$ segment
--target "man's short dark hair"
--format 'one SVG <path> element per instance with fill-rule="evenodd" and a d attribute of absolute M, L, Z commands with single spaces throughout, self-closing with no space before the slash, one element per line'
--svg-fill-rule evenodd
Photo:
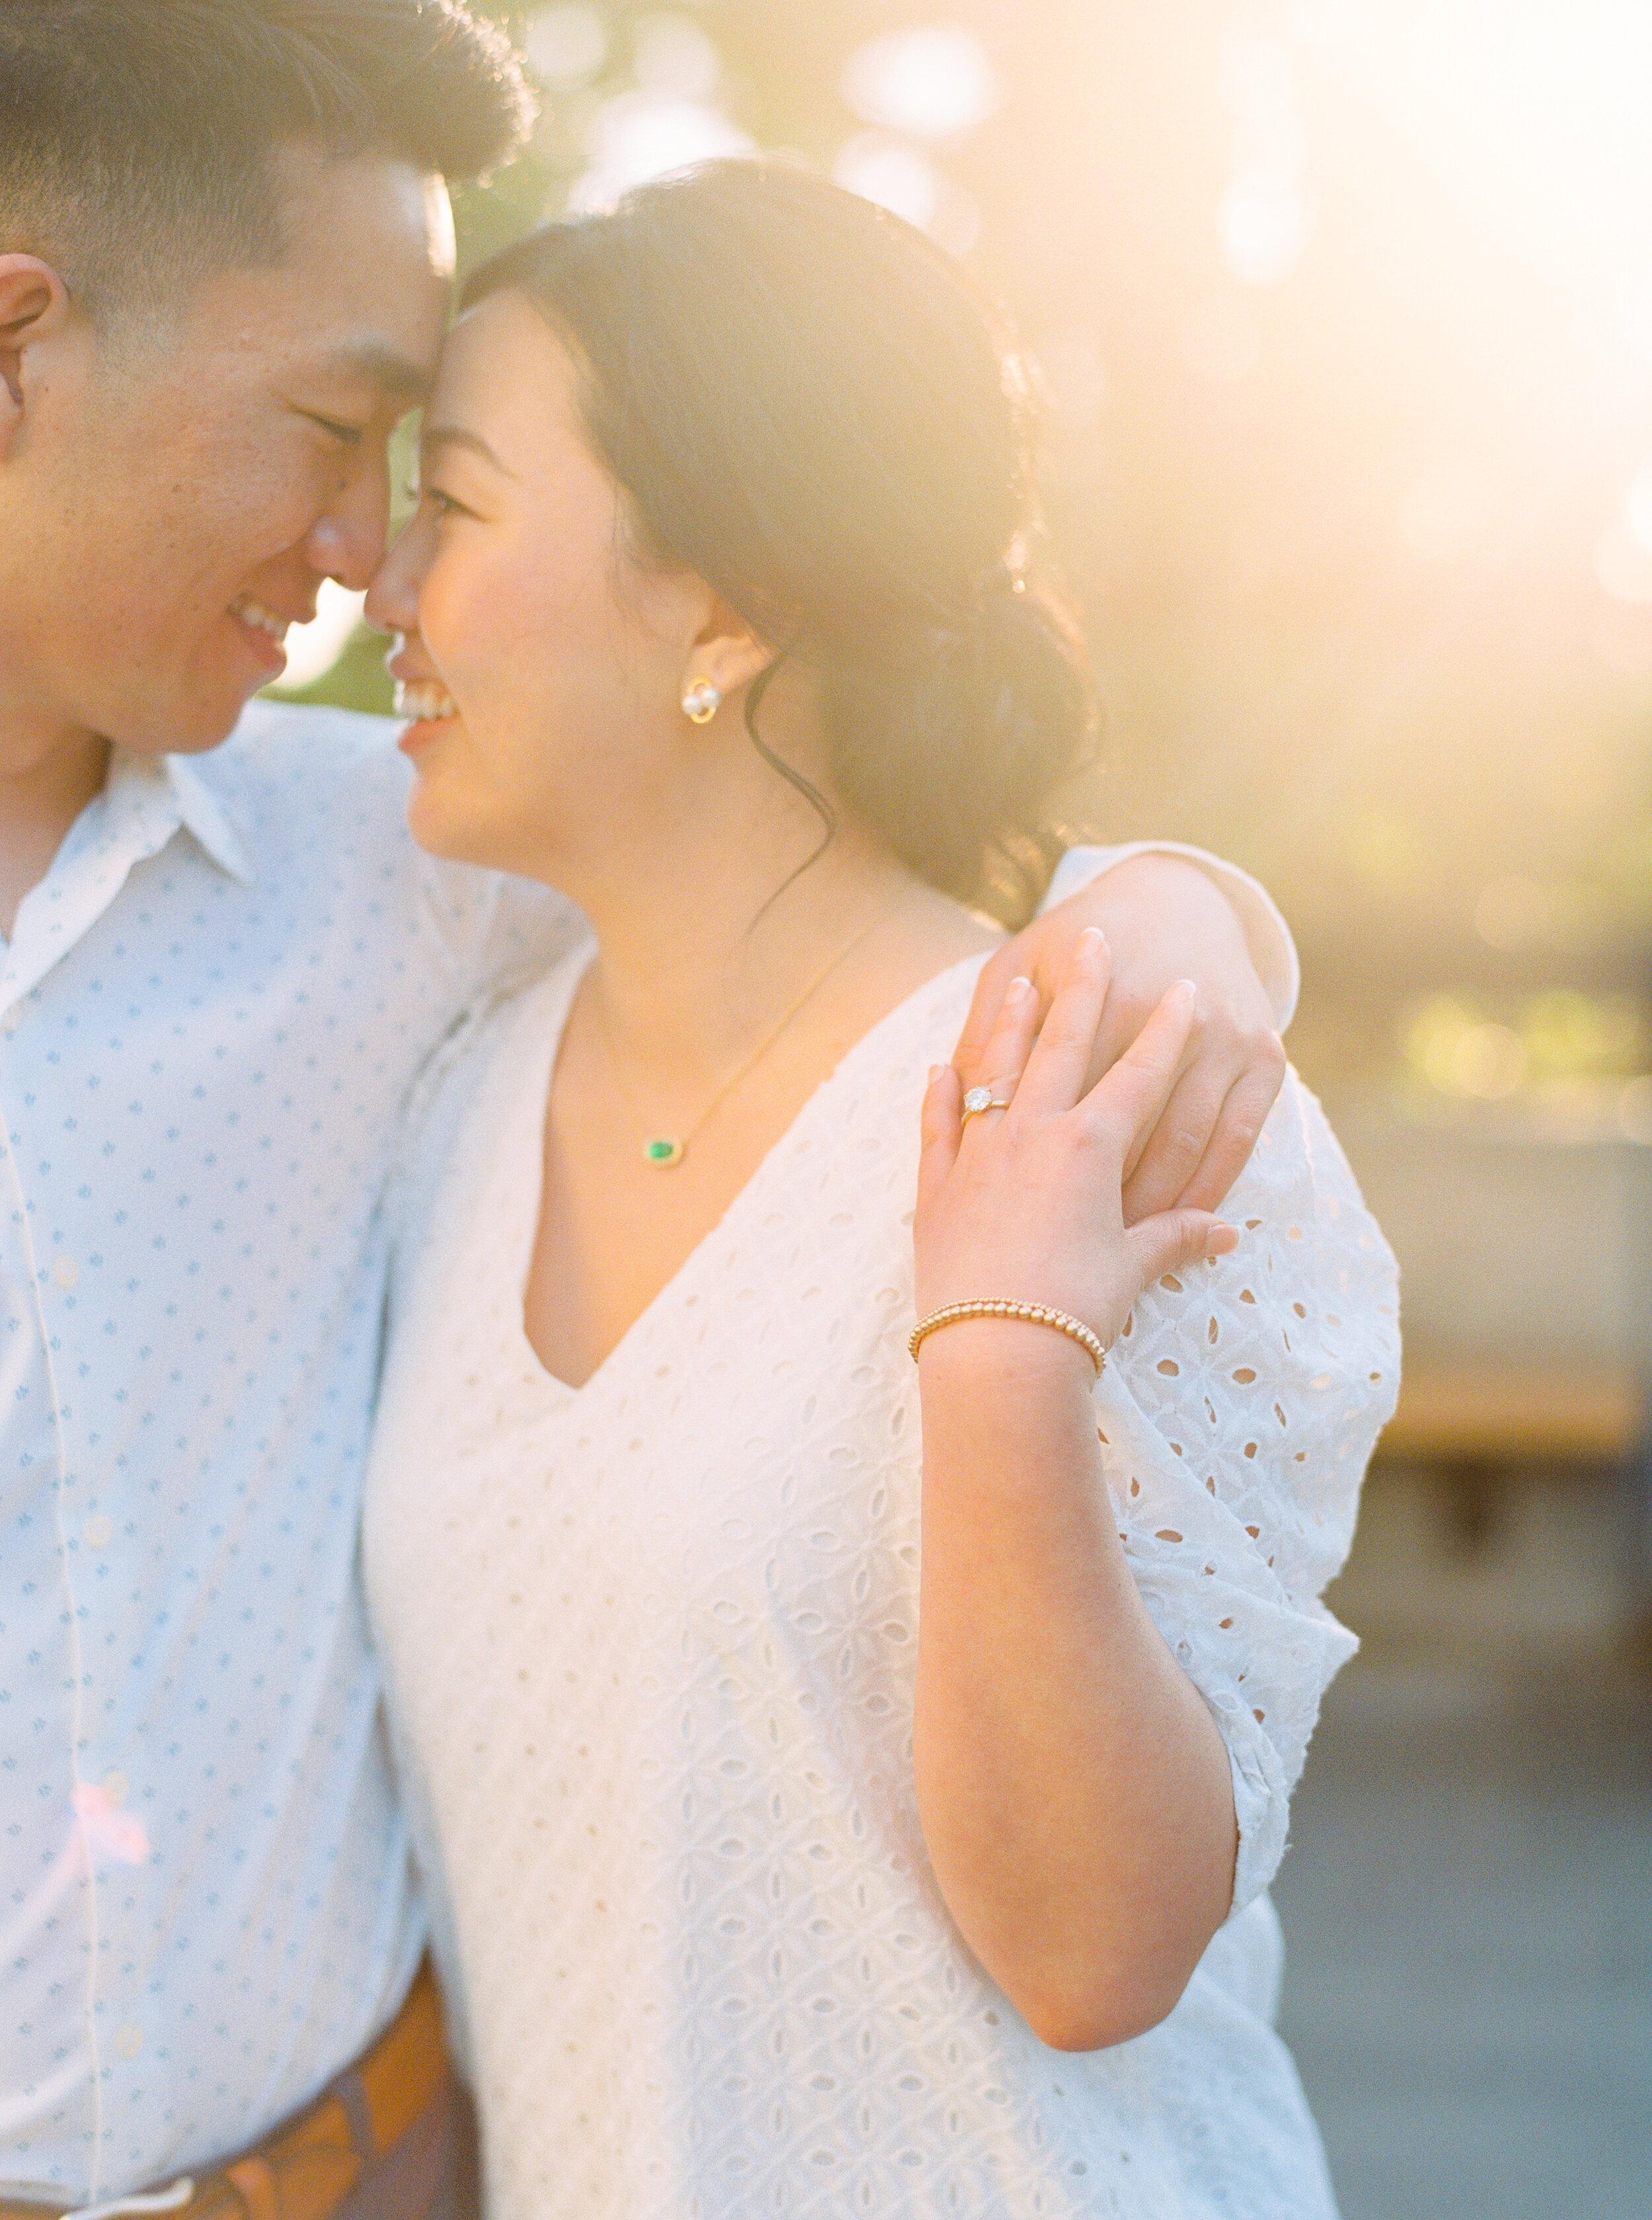
<path fill-rule="evenodd" d="M 277 261 L 284 247 L 272 151 L 284 141 L 306 140 L 334 157 L 385 153 L 456 180 L 477 176 L 519 143 L 532 109 L 519 66 L 502 30 L 473 15 L 465 0 L 0 0 L 0 251 L 30 251 L 54 261 L 82 306 L 96 315 L 118 298 L 234 263 Z"/>

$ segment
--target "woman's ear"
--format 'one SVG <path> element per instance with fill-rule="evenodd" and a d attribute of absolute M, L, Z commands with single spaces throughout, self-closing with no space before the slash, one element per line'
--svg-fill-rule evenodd
<path fill-rule="evenodd" d="M 36 256 L 15 253 L 0 255 L 0 461 L 3 460 L 24 416 L 28 381 L 25 377 L 25 363 L 30 349 L 60 337 L 72 314 L 67 288 L 52 265 Z"/>
<path fill-rule="evenodd" d="M 718 597 L 694 643 L 684 673 L 684 693 L 696 685 L 710 684 L 724 700 L 749 685 L 774 659 L 773 649 L 759 639 L 728 603 Z"/>

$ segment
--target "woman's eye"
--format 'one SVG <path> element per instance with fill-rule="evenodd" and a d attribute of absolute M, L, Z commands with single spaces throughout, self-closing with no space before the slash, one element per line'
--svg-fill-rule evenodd
<path fill-rule="evenodd" d="M 463 505 L 439 488 L 427 486 L 421 490 L 421 497 L 439 516 L 470 514 Z"/>
<path fill-rule="evenodd" d="M 364 436 L 363 427 L 338 421 L 312 412 L 305 412 L 309 415 L 309 420 L 331 436 L 345 444 L 353 446 L 359 444 Z"/>

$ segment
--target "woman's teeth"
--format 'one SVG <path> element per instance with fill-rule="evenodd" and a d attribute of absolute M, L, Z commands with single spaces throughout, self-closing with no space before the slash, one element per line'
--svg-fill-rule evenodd
<path fill-rule="evenodd" d="M 457 704 L 446 689 L 436 683 L 397 682 L 395 688 L 394 704 L 395 714 L 418 721 L 450 718 L 457 714 Z"/>
<path fill-rule="evenodd" d="M 243 596 L 231 604 L 231 613 L 248 626 L 264 632 L 278 644 L 284 643 L 290 622 L 250 596 Z"/>

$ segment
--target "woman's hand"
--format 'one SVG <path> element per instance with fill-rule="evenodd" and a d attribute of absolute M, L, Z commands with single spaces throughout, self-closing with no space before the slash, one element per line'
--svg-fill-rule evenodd
<path fill-rule="evenodd" d="M 1108 938 L 1114 960 L 1112 991 L 1091 1046 L 1090 1076 L 1096 1079 L 1133 1040 L 1172 982 L 1185 973 L 1199 989 L 1174 1076 L 1158 1115 L 1139 1136 L 1126 1168 L 1124 1216 L 1127 1224 L 1177 1206 L 1214 1210 L 1246 1163 L 1284 1077 L 1285 1059 L 1269 996 L 1256 970 L 1238 916 L 1216 884 L 1194 864 L 1173 855 L 1148 851 L 1110 869 L 1008 942 L 984 968 L 953 1060 L 966 1088 L 988 1076 L 983 1062 L 1012 976 L 1029 976 L 1046 1006 L 1086 925 L 1099 926 Z"/>
<path fill-rule="evenodd" d="M 1141 1289 L 1162 1275 L 1234 1247 L 1236 1232 L 1201 1207 L 1161 1210 L 1127 1225 L 1123 1199 L 1127 1170 L 1176 1088 L 1194 1019 L 1195 991 L 1188 981 L 1172 985 L 1128 1048 L 1092 1086 L 1088 1078 L 1109 1000 L 1111 955 L 1102 934 L 1092 926 L 1081 934 L 1040 1030 L 1038 994 L 1025 978 L 1013 982 L 979 1060 L 979 1081 L 999 1107 L 963 1118 L 963 1079 L 951 1065 L 934 1074 L 924 1105 L 924 1142 L 914 1231 L 917 1310 L 920 1318 L 955 1300 L 996 1297 L 1047 1305 L 1080 1318 L 1110 1347 Z M 1051 1338 L 1049 1328 L 983 1321 L 989 1332 Z"/>

